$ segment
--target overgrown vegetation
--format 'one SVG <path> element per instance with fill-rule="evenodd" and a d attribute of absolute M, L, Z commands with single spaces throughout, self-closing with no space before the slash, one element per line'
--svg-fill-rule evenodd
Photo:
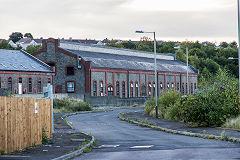
<path fill-rule="evenodd" d="M 170 119 L 176 121 L 182 121 L 194 124 L 200 126 L 221 126 L 229 118 L 238 116 L 239 112 L 238 99 L 238 80 L 229 75 L 226 70 L 219 70 L 215 75 L 210 77 L 208 81 L 202 81 L 198 90 L 195 90 L 194 94 L 187 97 L 181 97 L 181 95 L 175 91 L 169 91 L 165 93 L 158 99 L 158 103 L 159 109 L 158 111 L 160 118 Z M 147 103 L 145 109 L 146 113 L 150 115 L 155 115 L 154 103 L 155 99 L 153 99 Z"/>
<path fill-rule="evenodd" d="M 224 123 L 222 127 L 226 128 L 239 129 L 240 129 L 240 116 L 237 116 L 239 117 L 227 119 L 225 123 Z"/>
<path fill-rule="evenodd" d="M 46 144 L 44 145 L 48 144 L 48 138 L 46 133 L 46 129 L 44 128 L 42 128 L 42 144 Z"/>
<path fill-rule="evenodd" d="M 90 105 L 89 103 L 83 102 L 79 100 L 71 98 L 65 98 L 61 99 L 54 99 L 53 103 L 54 111 L 57 112 L 73 112 L 86 111 L 90 111 L 92 110 Z"/>

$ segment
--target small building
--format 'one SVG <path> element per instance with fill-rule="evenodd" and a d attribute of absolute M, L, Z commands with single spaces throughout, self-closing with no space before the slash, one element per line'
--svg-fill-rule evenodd
<path fill-rule="evenodd" d="M 13 94 L 41 94 L 43 91 L 43 87 L 45 87 L 50 84 L 54 84 L 54 73 L 50 67 L 48 65 L 29 54 L 21 50 L 12 50 L 0 49 L 0 88 L 6 89 Z"/>
<path fill-rule="evenodd" d="M 189 75 L 189 93 L 193 93 L 193 91 L 197 86 L 197 82 L 198 70 L 189 65 L 189 67 L 184 63 L 175 59 L 175 55 L 170 53 L 168 54 L 157 54 L 157 83 L 154 78 L 154 61 L 153 59 L 154 55 L 152 52 L 148 52 L 133 50 L 110 47 L 94 45 L 89 45 L 63 41 L 55 39 L 48 39 L 43 41 L 42 49 L 32 54 L 49 65 L 55 70 L 55 93 L 66 93 L 70 96 L 84 99 L 84 97 L 88 97 L 88 98 L 113 96 L 122 99 L 126 99 L 144 97 L 151 97 L 155 95 L 156 83 L 158 84 L 157 92 L 159 97 L 164 92 L 168 90 L 173 89 L 185 94 L 187 93 L 187 83 L 186 72 L 188 69 Z"/>
<path fill-rule="evenodd" d="M 33 45 L 34 46 L 38 45 L 38 44 L 34 39 L 30 38 L 23 38 L 18 41 L 16 43 L 17 46 L 21 46 L 23 50 L 24 49 L 25 49 L 29 46 Z"/>

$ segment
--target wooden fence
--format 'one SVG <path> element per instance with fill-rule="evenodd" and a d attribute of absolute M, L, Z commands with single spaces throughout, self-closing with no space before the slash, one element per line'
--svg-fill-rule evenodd
<path fill-rule="evenodd" d="M 4 97 L 0 97 L 0 154 L 4 152 L 7 153 L 22 149 L 31 146 L 41 144 L 42 138 L 42 128 L 45 128 L 47 137 L 50 138 L 52 135 L 52 122 L 51 103 L 51 99 L 44 99 L 22 98 Z"/>

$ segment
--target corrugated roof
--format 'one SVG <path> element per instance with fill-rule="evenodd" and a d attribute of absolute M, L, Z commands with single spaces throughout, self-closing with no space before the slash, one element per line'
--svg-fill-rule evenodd
<path fill-rule="evenodd" d="M 52 73 L 53 71 L 44 63 L 32 56 L 22 51 L 18 50 L 12 50 L 0 49 L 0 70 L 3 71 L 14 71 L 39 72 Z"/>
<path fill-rule="evenodd" d="M 154 71 L 154 59 L 152 58 L 139 57 L 135 56 L 130 56 L 113 54 L 94 52 L 76 50 L 64 49 L 66 50 L 81 57 L 82 58 L 86 61 L 91 61 L 92 67 L 101 68 L 125 69 L 128 70 L 137 70 Z M 157 69 L 158 71 L 167 72 L 175 72 L 186 73 L 187 71 L 187 65 L 184 63 L 180 61 L 176 60 L 171 60 L 157 59 Z M 188 72 L 197 74 L 199 72 L 191 66 L 188 67 Z"/>
<path fill-rule="evenodd" d="M 60 47 L 63 48 L 72 50 L 76 50 L 93 52 L 97 52 L 120 55 L 124 55 L 128 56 L 130 55 L 136 57 L 153 58 L 154 56 L 153 52 L 149 52 L 136 50 L 119 48 L 106 46 L 93 45 L 89 44 L 83 44 L 71 42 L 67 42 L 63 40 L 61 40 L 60 43 Z M 175 55 L 170 53 L 165 54 L 161 53 L 157 53 L 156 59 L 162 59 L 173 60 L 175 59 Z"/>

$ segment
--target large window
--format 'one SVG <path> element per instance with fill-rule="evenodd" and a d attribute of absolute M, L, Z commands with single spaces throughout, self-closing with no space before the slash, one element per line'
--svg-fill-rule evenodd
<path fill-rule="evenodd" d="M 97 82 L 95 81 L 93 81 L 93 96 L 97 96 Z"/>
<path fill-rule="evenodd" d="M 146 96 L 146 86 L 144 85 L 142 85 L 141 90 L 141 94 L 142 96 Z"/>
<path fill-rule="evenodd" d="M 72 66 L 67 66 L 66 69 L 66 74 L 67 76 L 74 75 L 74 67 Z"/>
<path fill-rule="evenodd" d="M 12 92 L 12 77 L 9 77 L 8 80 L 8 90 Z"/>
<path fill-rule="evenodd" d="M 42 81 L 40 77 L 38 80 L 38 93 L 42 93 Z"/>
<path fill-rule="evenodd" d="M 113 86 L 108 86 L 108 90 L 107 88 L 108 92 L 108 96 L 113 96 Z"/>
<path fill-rule="evenodd" d="M 167 84 L 167 89 L 170 89 L 170 85 L 168 81 Z"/>
<path fill-rule="evenodd" d="M 171 84 L 171 88 L 174 89 L 175 89 L 173 81 Z"/>
<path fill-rule="evenodd" d="M 182 94 L 185 94 L 184 85 L 184 83 L 182 83 Z"/>
<path fill-rule="evenodd" d="M 104 96 L 104 92 L 103 81 L 100 81 L 100 87 L 99 85 L 100 89 L 100 96 Z"/>
<path fill-rule="evenodd" d="M 52 78 L 48 78 L 47 81 L 47 85 L 51 85 L 52 84 L 51 79 Z"/>
<path fill-rule="evenodd" d="M 2 86 L 2 78 L 0 76 L 0 89 Z"/>
<path fill-rule="evenodd" d="M 160 89 L 162 92 L 163 88 L 163 84 L 164 83 L 160 82 Z"/>
<path fill-rule="evenodd" d="M 193 83 L 191 83 L 191 88 L 190 89 L 192 95 L 193 93 Z"/>
<path fill-rule="evenodd" d="M 149 82 L 148 87 L 148 96 L 151 96 L 152 94 L 151 90 L 152 88 L 151 82 Z"/>
<path fill-rule="evenodd" d="M 133 82 L 130 82 L 130 97 L 133 97 Z"/>
<path fill-rule="evenodd" d="M 117 81 L 116 84 L 116 96 L 119 97 L 120 95 L 120 88 L 119 81 Z"/>
<path fill-rule="evenodd" d="M 197 86 L 195 82 L 194 84 L 194 90 L 198 89 L 197 88 Z"/>
<path fill-rule="evenodd" d="M 125 81 L 123 81 L 122 84 L 122 98 L 125 98 L 126 97 L 125 90 Z"/>
<path fill-rule="evenodd" d="M 68 82 L 67 83 L 67 93 L 74 93 L 75 91 L 75 83 L 71 81 L 70 81 Z"/>
<path fill-rule="evenodd" d="M 189 90 L 188 85 L 188 83 L 186 83 L 186 94 L 187 94 Z"/>
<path fill-rule="evenodd" d="M 28 92 L 31 93 L 33 92 L 33 89 L 32 78 L 28 78 Z"/>
<path fill-rule="evenodd" d="M 177 91 L 179 91 L 179 81 L 177 84 Z"/>
<path fill-rule="evenodd" d="M 138 82 L 135 82 L 135 97 L 138 97 L 138 90 L 139 86 L 138 88 Z"/>

